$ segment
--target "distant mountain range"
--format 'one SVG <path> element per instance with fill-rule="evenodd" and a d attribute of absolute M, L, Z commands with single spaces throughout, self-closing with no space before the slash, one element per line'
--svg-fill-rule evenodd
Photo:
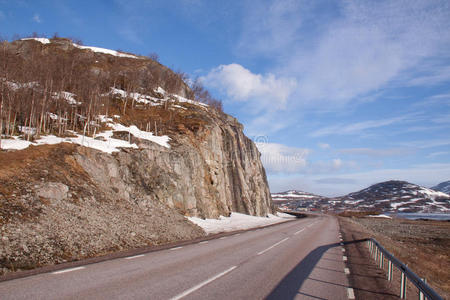
<path fill-rule="evenodd" d="M 292 190 L 282 193 L 278 193 L 271 195 L 274 201 L 280 208 L 299 209 L 315 209 L 336 211 L 349 210 L 389 212 L 450 212 L 450 195 L 444 192 L 450 188 L 450 181 L 442 183 L 436 186 L 439 191 L 427 188 L 404 181 L 397 181 L 393 180 L 376 184 L 360 191 L 356 192 L 340 197 L 329 198 L 312 194 L 305 192 Z"/>

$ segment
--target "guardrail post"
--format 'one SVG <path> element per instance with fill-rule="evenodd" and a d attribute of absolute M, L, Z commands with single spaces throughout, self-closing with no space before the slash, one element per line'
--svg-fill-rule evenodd
<path fill-rule="evenodd" d="M 393 276 L 391 275 L 393 275 L 393 271 L 392 264 L 391 260 L 388 260 L 388 280 L 391 281 L 392 281 Z"/>
<path fill-rule="evenodd" d="M 401 277 L 400 294 L 400 298 L 402 299 L 406 299 L 406 277 L 404 272 L 402 270 L 401 273 Z"/>
<path fill-rule="evenodd" d="M 382 269 L 384 269 L 384 255 L 381 251 L 380 256 L 379 267 Z"/>
<path fill-rule="evenodd" d="M 419 290 L 419 299 L 421 300 L 425 300 L 424 294 L 423 294 L 421 290 Z M 426 284 L 426 278 L 423 278 L 424 283 Z"/>

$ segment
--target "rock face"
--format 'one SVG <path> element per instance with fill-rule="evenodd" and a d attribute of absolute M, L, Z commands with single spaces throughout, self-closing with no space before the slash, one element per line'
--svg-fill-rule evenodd
<path fill-rule="evenodd" d="M 88 149 L 81 148 L 75 156 L 76 160 L 108 197 L 133 201 L 144 207 L 155 201 L 161 202 L 185 215 L 209 218 L 216 218 L 221 215 L 228 216 L 232 211 L 259 216 L 265 216 L 274 210 L 264 169 L 260 160 L 260 155 L 254 143 L 243 134 L 241 124 L 229 116 L 211 113 L 203 116 L 209 120 L 194 134 L 181 126 L 180 132 L 171 134 L 172 141 L 170 150 L 151 142 L 135 139 L 140 149 L 123 151 L 111 155 Z"/>

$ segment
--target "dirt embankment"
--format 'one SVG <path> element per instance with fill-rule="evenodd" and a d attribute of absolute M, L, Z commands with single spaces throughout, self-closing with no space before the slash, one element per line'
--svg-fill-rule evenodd
<path fill-rule="evenodd" d="M 191 223 L 181 214 L 158 201 L 152 201 L 144 205 L 131 199 L 127 200 L 117 197 L 109 197 L 88 175 L 73 157 L 79 147 L 71 144 L 60 144 L 33 147 L 20 151 L 0 152 L 0 242 L 0 274 L 12 271 L 21 270 L 103 255 L 114 252 L 192 239 L 206 235 L 201 228 Z"/>
<path fill-rule="evenodd" d="M 408 265 L 419 277 L 426 278 L 428 283 L 442 296 L 446 299 L 450 299 L 450 222 L 440 221 L 416 221 L 401 219 L 388 219 L 361 217 L 346 218 L 340 217 L 340 222 L 342 227 L 350 231 L 359 238 L 364 238 L 373 237 L 378 241 L 389 251 L 404 263 Z"/>

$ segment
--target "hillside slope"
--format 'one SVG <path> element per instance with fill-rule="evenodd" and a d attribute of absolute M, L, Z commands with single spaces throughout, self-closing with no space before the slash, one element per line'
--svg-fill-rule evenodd
<path fill-rule="evenodd" d="M 450 194 L 450 181 L 446 181 L 441 183 L 431 188 L 433 190 L 442 192 L 448 194 Z"/>
<path fill-rule="evenodd" d="M 196 95 L 183 81 L 183 77 L 149 58 L 98 48 L 79 46 L 66 39 L 33 39 L 2 44 L 3 63 L 0 67 L 1 99 L 2 103 L 1 120 L 0 189 L 0 269 L 30 268 L 46 264 L 88 257 L 115 251 L 188 239 L 205 234 L 201 229 L 187 220 L 185 216 L 215 218 L 237 212 L 264 217 L 274 210 L 259 152 L 253 142 L 243 134 L 243 127 L 237 120 L 218 109 L 210 98 Z"/>

